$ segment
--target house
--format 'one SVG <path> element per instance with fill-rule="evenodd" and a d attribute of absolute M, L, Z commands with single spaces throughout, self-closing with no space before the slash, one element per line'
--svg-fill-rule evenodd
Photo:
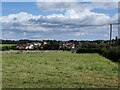
<path fill-rule="evenodd" d="M 68 42 L 62 41 L 64 42 L 60 42 L 59 45 L 59 49 L 76 49 L 80 48 L 80 43 L 76 42 Z"/>
<path fill-rule="evenodd" d="M 30 43 L 22 44 L 17 45 L 17 47 L 15 48 L 25 50 L 35 49 L 39 47 L 42 47 L 44 43 L 46 46 L 47 43 L 34 42 Z"/>
<path fill-rule="evenodd" d="M 43 45 L 47 45 L 47 42 L 43 42 Z"/>
<path fill-rule="evenodd" d="M 29 50 L 34 49 L 38 50 L 39 49 L 44 49 L 44 47 L 48 45 L 53 45 L 49 42 L 44 41 L 42 42 L 34 42 L 30 43 L 22 44 L 17 45 L 17 49 Z M 59 42 L 59 50 L 68 50 L 73 49 L 77 50 L 78 49 L 82 46 L 81 45 L 79 42 L 72 42 L 66 41 L 63 41 Z"/>
<path fill-rule="evenodd" d="M 34 49 L 34 45 L 31 43 L 27 43 L 25 44 L 21 44 L 17 45 L 17 47 L 15 48 L 20 49 L 24 49 L 25 50 L 30 49 Z"/>
<path fill-rule="evenodd" d="M 27 45 L 25 44 L 19 44 L 19 46 L 18 44 L 16 48 L 19 49 L 26 49 L 27 47 Z"/>
<path fill-rule="evenodd" d="M 41 46 L 43 44 L 38 42 L 33 42 L 33 45 L 36 46 Z"/>

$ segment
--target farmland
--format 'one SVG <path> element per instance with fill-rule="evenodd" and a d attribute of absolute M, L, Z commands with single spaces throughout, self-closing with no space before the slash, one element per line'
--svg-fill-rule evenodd
<path fill-rule="evenodd" d="M 6 47 L 4 46 L 10 47 L 11 46 L 15 46 L 17 44 L 0 44 L 0 47 Z"/>
<path fill-rule="evenodd" d="M 104 87 L 114 88 L 118 86 L 118 64 L 111 61 L 95 53 L 93 54 L 85 53 L 87 54 L 78 54 L 65 51 L 66 52 L 61 51 L 58 51 L 54 52 L 23 52 L 7 53 L 3 53 L 2 58 L 3 73 L 2 82 L 2 87 L 5 88 L 44 88 L 42 87 L 51 88 L 106 88 Z"/>

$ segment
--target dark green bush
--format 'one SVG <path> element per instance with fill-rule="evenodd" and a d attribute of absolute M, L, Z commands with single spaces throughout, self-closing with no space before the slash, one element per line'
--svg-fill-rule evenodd
<path fill-rule="evenodd" d="M 119 62 L 120 58 L 120 50 L 119 52 L 118 48 L 114 49 L 109 49 L 108 51 L 104 51 L 102 55 L 107 58 L 115 62 Z"/>
<path fill-rule="evenodd" d="M 102 49 L 96 48 L 80 48 L 80 49 L 75 52 L 77 53 L 102 53 Z"/>
<path fill-rule="evenodd" d="M 4 46 L 3 48 L 2 46 L 2 51 L 12 50 L 16 50 L 16 46 Z"/>
<path fill-rule="evenodd" d="M 119 62 L 120 58 L 120 51 L 118 47 L 113 47 L 108 49 L 106 48 L 81 48 L 75 52 L 78 53 L 98 53 L 103 56 L 113 61 L 114 62 Z"/>

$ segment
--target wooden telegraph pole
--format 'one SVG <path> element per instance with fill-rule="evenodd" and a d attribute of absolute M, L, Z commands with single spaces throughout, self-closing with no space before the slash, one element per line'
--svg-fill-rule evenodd
<path fill-rule="evenodd" d="M 112 24 L 110 24 L 110 43 L 109 43 L 111 46 L 112 42 Z"/>

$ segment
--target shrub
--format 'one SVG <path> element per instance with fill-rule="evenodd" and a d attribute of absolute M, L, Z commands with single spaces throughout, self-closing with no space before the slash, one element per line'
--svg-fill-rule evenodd
<path fill-rule="evenodd" d="M 2 49 L 2 51 L 12 50 L 16 50 L 16 46 L 3 46 Z"/>
<path fill-rule="evenodd" d="M 80 49 L 75 52 L 77 53 L 102 53 L 102 50 L 98 48 L 80 48 Z"/>
<path fill-rule="evenodd" d="M 81 48 L 75 52 L 78 53 L 98 53 L 103 56 L 113 61 L 114 62 L 119 62 L 120 58 L 120 49 L 119 51 L 120 48 L 116 47 L 113 47 L 108 49 L 106 48 Z"/>
<path fill-rule="evenodd" d="M 116 49 L 118 49 L 119 48 L 114 49 L 116 48 L 112 49 L 114 48 L 107 50 L 109 51 L 104 51 L 102 55 L 107 58 L 110 59 L 115 62 L 119 62 L 120 58 L 120 51 Z"/>

